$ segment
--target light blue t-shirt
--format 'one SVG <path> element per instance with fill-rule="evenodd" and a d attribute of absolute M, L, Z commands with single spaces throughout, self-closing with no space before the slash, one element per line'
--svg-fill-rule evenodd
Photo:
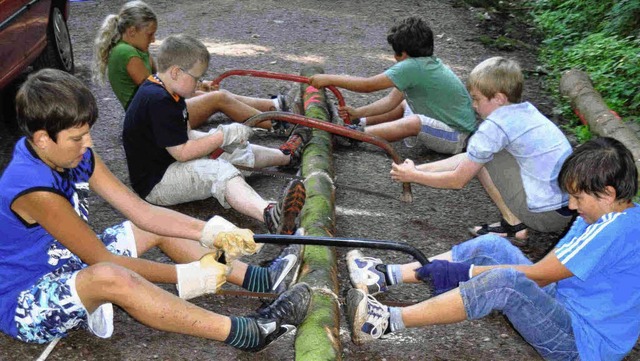
<path fill-rule="evenodd" d="M 557 179 L 562 164 L 572 151 L 571 145 L 560 129 L 542 114 L 529 102 L 500 106 L 490 114 L 479 126 L 477 131 L 470 137 L 467 147 L 467 154 L 470 160 L 477 163 L 486 163 L 492 160 L 494 155 L 504 149 L 513 156 L 519 165 L 528 207 L 531 212 L 544 212 L 556 210 L 568 204 L 568 196 L 560 190 Z"/>
<path fill-rule="evenodd" d="M 633 348 L 640 334 L 640 204 L 635 206 L 619 213 L 608 213 L 592 224 L 587 224 L 582 217 L 578 217 L 565 237 L 558 243 L 555 253 L 561 263 L 571 271 L 574 276 L 557 282 L 556 299 L 563 304 L 571 315 L 573 329 L 581 361 L 612 360 L 620 360 Z"/>

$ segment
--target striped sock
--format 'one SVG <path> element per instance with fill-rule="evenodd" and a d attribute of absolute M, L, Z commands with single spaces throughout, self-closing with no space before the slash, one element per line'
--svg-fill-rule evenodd
<path fill-rule="evenodd" d="M 242 287 L 249 291 L 254 292 L 270 292 L 271 288 L 271 282 L 269 278 L 268 271 L 267 267 L 261 267 L 249 265 L 243 281 Z"/>
<path fill-rule="evenodd" d="M 400 265 L 387 265 L 387 280 L 389 285 L 395 285 L 403 283 L 402 274 L 402 269 L 401 271 Z"/>
<path fill-rule="evenodd" d="M 402 330 L 406 328 L 403 322 L 402 318 L 401 309 L 397 307 L 389 307 L 390 318 L 389 319 L 389 326 L 386 331 L 385 333 L 395 332 L 398 331 Z"/>
<path fill-rule="evenodd" d="M 258 346 L 260 339 L 260 334 L 257 323 L 254 319 L 243 317 L 239 317 L 231 316 L 231 329 L 228 337 L 224 342 L 239 349 L 246 350 Z"/>

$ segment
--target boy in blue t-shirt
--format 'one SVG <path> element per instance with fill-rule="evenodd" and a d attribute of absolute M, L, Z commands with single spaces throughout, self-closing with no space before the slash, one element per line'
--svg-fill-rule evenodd
<path fill-rule="evenodd" d="M 462 82 L 442 61 L 433 55 L 434 43 L 432 30 L 423 18 L 412 16 L 401 20 L 388 31 L 387 42 L 391 45 L 397 63 L 382 73 L 368 78 L 339 75 L 320 74 L 310 77 L 310 84 L 316 87 L 336 86 L 353 91 L 367 93 L 387 89 L 393 89 L 387 96 L 373 103 L 359 108 L 344 107 L 339 110 L 343 113 L 347 112 L 353 118 L 359 118 L 358 126 L 360 130 L 392 142 L 404 139 L 408 146 L 410 141 L 407 137 L 415 137 L 429 149 L 440 153 L 457 154 L 464 150 L 468 136 L 476 129 L 476 120 L 469 95 Z"/>
<path fill-rule="evenodd" d="M 640 213 L 640 205 L 632 201 L 638 190 L 638 173 L 631 152 L 620 142 L 611 138 L 598 138 L 581 145 L 562 165 L 558 179 L 561 189 L 569 194 L 569 207 L 580 214 L 568 232 L 550 253 L 534 264 L 505 239 L 494 235 L 485 235 L 453 247 L 451 251 L 432 258 L 428 264 L 383 265 L 380 259 L 347 256 L 351 280 L 356 288 L 349 290 L 347 304 L 354 342 L 361 343 L 404 328 L 457 322 L 481 318 L 496 310 L 503 312 L 517 331 L 547 360 L 621 360 L 636 344 L 640 331 Z M 437 296 L 414 306 L 399 308 L 383 306 L 367 294 L 385 291 L 388 285 L 421 281 L 426 282 Z"/>
<path fill-rule="evenodd" d="M 299 262 L 302 250 L 300 246 L 291 245 L 268 267 L 255 267 L 241 262 L 235 258 L 254 253 L 257 249 L 251 230 L 238 228 L 217 215 L 207 222 L 144 202 L 115 177 L 92 148 L 91 128 L 98 116 L 95 99 L 88 88 L 77 78 L 60 70 L 45 69 L 31 75 L 21 87 L 16 98 L 17 121 L 25 136 L 17 142 L 11 161 L 0 178 L 0 331 L 25 342 L 45 343 L 64 336 L 72 329 L 87 328 L 100 338 L 110 337 L 113 331 L 113 304 L 118 305 L 138 321 L 156 329 L 198 336 L 225 342 L 243 350 L 258 351 L 288 330 L 287 324 L 298 324 L 305 316 L 311 294 L 307 284 L 299 284 L 285 291 Z M 258 292 L 282 292 L 276 301 L 257 314 L 245 317 L 223 316 L 188 303 L 186 299 L 217 291 L 227 281 Z M 87 225 L 89 215 L 87 196 L 92 189 L 129 220 L 109 228 L 100 236 Z M 138 258 L 141 254 L 157 246 L 178 264 L 166 264 Z M 176 284 L 179 297 L 156 286 L 152 282 Z M 216 262 L 222 251 L 227 257 L 228 265 Z"/>

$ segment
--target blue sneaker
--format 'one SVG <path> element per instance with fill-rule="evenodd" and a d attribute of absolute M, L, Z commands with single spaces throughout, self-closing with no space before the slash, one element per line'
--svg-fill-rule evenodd
<path fill-rule="evenodd" d="M 381 338 L 388 329 L 390 315 L 388 307 L 380 303 L 372 296 L 367 294 L 361 290 L 353 288 L 348 291 L 346 302 L 347 314 L 348 321 L 352 331 L 352 341 L 359 346 L 366 342 Z"/>
<path fill-rule="evenodd" d="M 353 250 L 348 252 L 346 257 L 349 274 L 352 285 L 356 288 L 361 290 L 366 293 L 374 295 L 388 290 L 387 274 L 383 271 L 386 267 L 380 259 L 369 257 L 364 257 L 360 251 L 356 250 Z"/>

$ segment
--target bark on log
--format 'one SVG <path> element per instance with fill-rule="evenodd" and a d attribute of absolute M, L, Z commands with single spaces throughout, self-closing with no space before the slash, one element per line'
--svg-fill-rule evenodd
<path fill-rule="evenodd" d="M 312 305 L 304 322 L 298 327 L 295 343 L 296 360 L 340 360 L 342 352 L 339 334 L 340 310 L 337 298 L 338 289 L 336 256 L 334 247 L 306 246 L 299 281 L 308 283 L 313 289 Z M 305 178 L 306 194 L 306 201 L 301 217 L 301 225 L 309 235 L 320 236 L 333 236 L 335 232 L 335 193 L 331 134 L 314 128 L 312 137 L 304 151 L 302 162 L 302 174 Z M 305 84 L 301 85 L 305 116 L 325 121 L 330 120 L 324 92 Z M 323 72 L 321 68 L 305 68 L 300 75 L 307 76 Z"/>
<path fill-rule="evenodd" d="M 567 96 L 570 100 L 573 108 L 584 123 L 589 126 L 590 130 L 597 135 L 603 137 L 611 137 L 623 143 L 633 154 L 637 169 L 640 170 L 640 141 L 634 132 L 622 122 L 619 116 L 610 110 L 605 103 L 601 96 L 594 88 L 588 74 L 580 70 L 572 69 L 563 74 L 560 83 L 560 91 L 562 95 Z"/>

